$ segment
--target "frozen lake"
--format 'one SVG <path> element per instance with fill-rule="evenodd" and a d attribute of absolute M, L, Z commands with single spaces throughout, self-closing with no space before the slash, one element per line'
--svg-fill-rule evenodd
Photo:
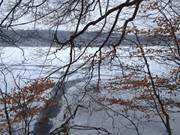
<path fill-rule="evenodd" d="M 62 74 L 65 70 L 65 68 L 60 68 L 68 64 L 70 57 L 70 48 L 64 48 L 59 51 L 54 47 L 51 48 L 47 47 L 24 47 L 20 48 L 12 47 L 0 47 L 0 83 L 1 89 L 5 88 L 5 85 L 7 82 L 8 89 L 14 88 L 17 83 L 20 87 L 34 79 L 40 79 L 48 76 L 52 79 L 58 79 Z M 124 47 L 118 48 L 117 55 L 120 58 L 113 60 L 113 66 L 104 61 L 103 66 L 108 68 L 102 68 L 102 77 L 104 73 L 105 74 L 111 76 L 117 75 L 122 73 L 119 65 L 118 67 L 119 62 L 125 66 L 145 65 L 144 64 L 142 57 L 136 56 L 137 48 L 128 47 L 122 46 Z M 173 63 L 167 63 L 169 64 L 162 63 L 163 59 L 162 58 L 163 53 L 159 55 L 152 53 L 154 54 L 149 54 L 148 61 L 151 70 L 154 74 L 161 75 L 165 75 L 172 69 L 177 66 Z M 73 64 L 70 70 L 74 71 L 73 70 L 85 62 L 87 58 L 92 56 L 96 52 L 98 48 L 96 47 L 89 48 L 75 48 L 73 52 L 73 61 L 77 58 L 82 54 L 83 54 L 78 61 Z M 78 69 L 81 74 L 75 74 L 74 73 L 75 77 L 80 75 L 85 74 L 85 70 L 90 66 L 90 62 L 86 62 L 88 63 Z M 146 50 L 159 49 L 166 50 L 166 47 L 159 47 L 155 46 L 153 47 L 147 47 Z M 111 51 L 111 49 L 107 47 L 102 49 L 102 52 L 107 53 L 105 52 Z M 59 70 L 58 71 L 51 75 L 55 70 Z M 130 56 L 133 54 L 135 56 Z M 146 72 L 146 68 L 145 69 Z M 6 79 L 6 83 L 5 82 Z"/>

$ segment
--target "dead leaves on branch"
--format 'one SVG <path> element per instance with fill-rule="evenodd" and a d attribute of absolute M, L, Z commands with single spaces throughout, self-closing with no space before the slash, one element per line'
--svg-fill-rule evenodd
<path fill-rule="evenodd" d="M 10 116 L 11 124 L 20 122 L 26 120 L 30 118 L 30 119 L 37 115 L 43 107 L 47 107 L 52 104 L 53 104 L 53 101 L 49 95 L 48 97 L 48 90 L 54 86 L 54 82 L 51 80 L 44 80 L 46 81 L 40 80 L 35 80 L 34 82 L 30 83 L 24 87 L 19 90 L 15 90 L 9 93 L 4 93 L 4 98 L 2 97 L 0 97 L 0 102 L 1 106 L 0 111 L 1 116 L 0 114 L 1 121 L 5 117 L 3 105 L 6 104 L 7 108 L 8 108 L 8 112 Z M 6 125 L 6 121 L 5 121 L 0 125 Z"/>
<path fill-rule="evenodd" d="M 126 78 L 117 77 L 113 79 L 110 79 L 108 83 L 104 87 L 104 89 L 109 91 L 109 93 L 115 93 L 115 95 L 111 97 L 105 97 L 101 98 L 101 102 L 108 102 L 108 105 L 119 105 L 122 110 L 123 111 L 134 110 L 139 111 L 145 113 L 152 111 L 155 98 L 152 90 L 151 81 L 149 77 L 145 75 L 144 77 L 140 77 L 143 79 L 136 79 L 129 75 L 130 76 L 126 76 Z M 171 106 L 172 106 L 172 104 L 168 104 L 169 100 L 173 99 L 171 98 L 173 97 L 169 97 L 170 99 L 163 98 L 166 95 L 176 95 L 175 92 L 176 94 L 178 88 L 178 84 L 175 82 L 173 76 L 175 75 L 171 72 L 168 77 L 169 78 L 165 78 L 157 76 L 157 75 L 153 77 L 153 78 L 157 92 L 159 92 L 162 102 L 163 100 L 163 105 L 167 108 Z M 133 93 L 132 97 L 127 99 L 120 95 L 122 94 L 120 93 L 125 94 L 124 92 L 129 93 Z M 117 92 L 120 96 L 121 97 L 117 97 Z"/>
<path fill-rule="evenodd" d="M 150 78 L 145 75 L 143 79 L 139 79 L 139 80 L 131 78 L 133 77 L 131 76 L 126 76 L 126 78 L 115 78 L 110 80 L 109 82 L 105 87 L 106 89 L 111 90 L 121 90 L 138 89 L 144 89 L 149 88 L 151 87 Z M 172 82 L 171 78 L 163 78 L 156 75 L 153 79 L 155 83 L 155 84 L 158 88 L 162 87 L 160 88 L 166 88 L 168 90 L 176 90 L 177 86 L 177 84 L 173 82 Z"/>

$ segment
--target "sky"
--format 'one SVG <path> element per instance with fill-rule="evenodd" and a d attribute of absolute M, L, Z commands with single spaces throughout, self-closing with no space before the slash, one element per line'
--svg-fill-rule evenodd
<path fill-rule="evenodd" d="M 27 14 L 25 15 L 16 21 L 15 21 L 11 24 L 16 25 L 12 27 L 12 28 L 17 29 L 48 29 L 52 27 L 44 24 L 48 22 L 47 21 L 46 18 L 41 20 L 42 21 L 38 21 L 35 23 L 28 23 L 24 25 L 17 25 L 18 24 L 25 23 L 33 20 L 35 19 L 31 16 Z M 128 14 L 132 14 L 132 8 L 128 9 L 124 9 L 122 12 L 118 21 L 119 21 L 119 24 L 117 25 L 121 26 L 123 23 L 125 18 L 126 18 L 130 15 Z M 0 13 L 1 13 L 0 17 L 2 18 L 1 20 L 3 20 L 3 16 L 5 16 L 7 14 L 6 11 L 11 6 L 6 6 L 6 4 L 15 5 L 10 3 L 12 2 L 10 1 L 14 1 L 16 0 L 11 0 L 9 1 L 5 1 L 1 7 L 0 8 Z M 100 17 L 100 13 L 98 7 L 100 6 L 96 6 L 97 8 L 93 11 L 89 17 L 88 16 L 89 21 L 91 21 L 95 20 Z M 58 27 L 60 28 L 58 29 L 63 30 L 74 30 L 75 27 L 74 26 L 72 23 L 67 23 Z M 110 4 L 109 9 L 115 6 L 116 6 L 121 3 L 125 1 L 121 0 L 111 0 L 109 6 Z M 108 25 L 107 23 L 107 31 L 110 25 L 111 26 L 115 16 L 116 12 L 107 18 Z M 98 24 L 97 27 L 92 27 L 91 30 L 95 30 L 101 26 L 102 26 L 102 22 Z M 102 4 L 102 12 L 105 12 L 105 5 Z M 87 23 L 82 23 L 80 27 L 81 30 L 85 25 Z M 58 5 L 53 5 L 52 3 L 51 7 L 55 7 Z M 20 9 L 23 13 L 23 9 L 24 8 Z M 43 13 L 45 11 L 44 9 Z M 26 1 L 28 0 L 23 0 Z M 143 25 L 138 25 L 141 26 Z M 43 6 L 42 8 L 44 8 Z M 143 23 L 144 25 L 144 22 Z"/>
<path fill-rule="evenodd" d="M 25 15 L 16 21 L 15 20 L 12 24 L 16 26 L 11 27 L 14 29 L 52 29 L 53 27 L 53 25 L 47 25 L 48 21 L 48 19 L 47 18 L 41 19 L 42 20 L 36 22 L 30 23 L 27 23 L 27 22 L 34 20 L 35 18 L 28 14 Z M 155 12 L 150 11 L 152 12 L 151 13 L 146 13 L 146 15 L 148 14 L 149 16 L 148 18 L 144 17 L 137 16 L 134 22 L 133 22 L 137 27 L 141 29 L 145 28 L 146 29 L 150 29 L 154 27 L 155 25 L 151 18 L 158 16 L 159 15 Z M 133 10 L 132 6 L 131 8 L 124 8 L 122 11 L 122 12 L 119 17 L 117 28 L 119 27 L 119 28 L 123 26 L 124 20 L 128 18 L 130 16 L 132 16 Z M 99 6 L 95 6 L 97 7 L 90 15 L 87 20 L 86 20 L 80 25 L 80 29 L 82 29 L 87 23 L 88 22 L 93 21 L 100 17 Z M 7 7 L 6 4 L 14 5 L 10 2 L 16 0 L 7 0 L 9 1 L 4 1 L 3 5 L 0 6 L 0 21 L 2 21 L 4 16 L 7 14 L 6 11 L 10 6 L 8 5 Z M 75 29 L 75 25 L 72 23 L 66 23 L 62 25 L 59 25 L 58 29 L 61 30 L 74 31 Z M 105 30 L 109 30 L 113 23 L 115 16 L 117 12 L 112 13 L 107 19 L 107 24 Z M 41 12 L 41 11 L 45 12 L 49 10 L 52 7 L 56 8 L 58 3 L 51 1 L 52 3 L 48 5 L 50 7 L 48 8 L 44 6 L 37 10 L 37 12 Z M 110 0 L 109 9 L 125 1 L 121 0 Z M 91 30 L 94 31 L 99 30 L 100 26 L 102 26 L 103 22 L 103 21 L 96 26 L 89 29 L 91 32 Z M 50 23 L 52 24 L 56 23 L 57 19 L 53 19 L 57 16 L 49 16 L 47 17 L 51 17 Z M 102 4 L 102 11 L 104 14 L 105 10 L 105 5 Z M 176 5 L 176 10 L 178 10 L 178 4 L 177 4 Z M 29 0 L 23 0 L 23 2 L 27 2 Z M 23 13 L 23 8 L 19 9 L 22 11 Z M 63 13 L 61 10 L 57 12 L 61 12 L 63 15 Z M 69 17 L 72 17 L 74 15 L 69 15 Z M 177 0 L 172 0 L 174 1 L 177 3 L 177 2 Z M 131 22 L 129 25 L 132 26 Z M 18 24 L 22 24 L 24 25 L 17 25 Z M 35 0 L 38 1 L 42 1 L 40 0 Z M 44 5 L 48 6 L 46 4 L 46 3 Z M 141 14 L 145 14 L 143 13 L 141 12 Z"/>

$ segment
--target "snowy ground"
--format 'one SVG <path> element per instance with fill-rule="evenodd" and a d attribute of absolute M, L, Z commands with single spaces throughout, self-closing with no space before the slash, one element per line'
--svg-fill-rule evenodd
<path fill-rule="evenodd" d="M 149 107 L 147 112 L 139 111 L 131 109 L 125 105 L 115 104 L 117 103 L 111 104 L 108 99 L 115 99 L 132 100 L 142 91 L 136 90 L 124 90 L 121 88 L 118 90 L 109 90 L 108 87 L 101 87 L 100 91 L 96 91 L 95 88 L 97 81 L 97 66 L 94 66 L 93 74 L 94 74 L 89 86 L 85 87 L 89 80 L 88 76 L 93 69 L 89 70 L 90 62 L 88 61 L 86 65 L 82 66 L 79 70 L 74 72 L 68 76 L 66 90 L 66 95 L 59 94 L 56 100 L 60 105 L 45 111 L 53 111 L 53 109 L 57 109 L 56 114 L 49 117 L 50 128 L 48 130 L 49 132 L 59 127 L 69 118 L 79 104 L 76 115 L 71 119 L 67 125 L 71 130 L 69 131 L 71 135 L 77 135 L 81 134 L 88 135 L 104 134 L 123 135 L 133 135 L 137 134 L 137 128 L 140 135 L 167 135 L 166 130 L 156 112 Z M 34 79 L 48 77 L 51 79 L 56 80 L 65 72 L 65 67 L 52 74 L 50 74 L 67 64 L 69 60 L 70 49 L 66 48 L 56 52 L 56 48 L 41 47 L 43 48 L 35 47 L 27 47 L 21 48 L 7 47 L 5 48 L 0 48 L 0 60 L 1 58 L 0 67 L 1 72 L 0 79 L 0 86 L 2 90 L 5 89 L 5 83 L 3 73 L 5 74 L 7 82 L 8 90 L 9 91 L 14 88 L 16 83 L 22 87 L 28 82 Z M 103 62 L 101 68 L 101 86 L 108 85 L 109 83 L 114 81 L 110 79 L 121 78 L 122 74 L 128 74 L 133 71 L 133 68 L 138 65 L 139 71 L 134 77 L 143 77 L 147 71 L 142 58 L 137 52 L 137 48 L 123 46 L 117 50 L 119 58 L 115 58 L 110 64 L 108 59 Z M 168 57 L 167 47 L 162 47 L 152 46 L 146 48 L 150 69 L 154 76 L 163 77 L 167 77 L 173 69 L 179 68 L 176 64 L 170 61 L 165 61 L 166 54 Z M 162 91 L 161 96 L 169 99 L 173 99 L 178 105 L 167 108 L 170 114 L 173 135 L 180 135 L 180 130 L 178 126 L 180 123 L 180 98 L 179 87 L 172 93 Z M 88 48 L 82 58 L 77 61 L 70 69 L 70 72 L 76 70 L 84 62 L 95 53 L 98 48 L 94 47 L 92 48 Z M 76 59 L 83 52 L 85 48 L 75 48 L 73 59 Z M 122 70 L 121 66 L 120 63 L 125 67 L 133 67 L 131 68 Z M 159 50 L 164 50 L 162 53 L 152 52 L 154 50 Z M 108 52 L 109 48 L 104 48 L 102 52 Z M 143 101 L 146 107 L 148 103 Z M 71 114 L 69 111 L 70 108 Z"/>

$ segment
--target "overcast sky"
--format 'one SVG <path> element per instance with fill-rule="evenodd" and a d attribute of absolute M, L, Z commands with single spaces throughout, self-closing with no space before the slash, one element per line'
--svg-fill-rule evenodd
<path fill-rule="evenodd" d="M 13 27 L 13 28 L 18 29 L 48 29 L 52 27 L 44 24 L 48 22 L 47 21 L 46 19 L 42 19 L 42 20 L 35 22 L 22 25 L 14 26 Z M 152 28 L 154 24 L 151 19 L 145 18 L 138 16 L 137 16 L 134 22 L 134 24 L 140 28 Z M 127 19 L 130 15 L 131 17 L 134 9 L 132 7 L 130 8 L 124 8 L 121 13 L 118 22 L 118 27 L 121 27 L 125 19 Z M 3 17 L 1 16 L 4 16 L 8 13 L 4 12 L 11 6 L 5 6 L 12 3 L 9 1 L 17 1 L 15 0 L 5 0 L 3 4 L 0 8 L 0 17 L 2 21 Z M 33 17 L 29 15 L 26 15 L 15 21 L 11 24 L 19 24 L 28 22 L 34 20 L 34 18 Z M 74 25 L 71 23 L 67 23 L 59 26 L 59 29 L 62 30 L 74 30 Z M 90 17 L 88 17 L 88 20 L 91 21 L 96 19 L 100 17 L 100 13 L 97 5 L 97 9 L 93 12 L 92 13 Z M 111 26 L 113 21 L 114 21 L 114 17 L 116 13 L 116 12 L 107 18 L 107 20 L 108 24 L 106 28 L 108 31 L 109 26 Z M 121 0 L 111 0 L 109 9 L 123 2 L 125 2 Z M 102 22 L 95 27 L 93 27 L 89 30 L 98 30 L 99 26 L 103 25 L 102 24 Z M 157 15 L 155 11 L 154 13 L 149 13 L 150 16 L 148 17 L 154 17 Z M 87 23 L 87 22 L 83 24 L 82 24 L 80 28 L 83 28 Z M 57 2 L 54 2 L 54 4 L 55 5 L 51 4 L 57 6 Z M 175 0 L 173 0 L 177 3 L 179 1 Z M 103 6 L 103 11 L 104 13 L 105 9 Z M 176 4 L 177 8 L 176 9 L 178 8 L 178 4 Z M 29 1 L 27 0 L 22 0 L 25 1 Z M 53 0 L 50 1 L 53 2 Z M 130 23 L 129 25 L 131 25 Z"/>

